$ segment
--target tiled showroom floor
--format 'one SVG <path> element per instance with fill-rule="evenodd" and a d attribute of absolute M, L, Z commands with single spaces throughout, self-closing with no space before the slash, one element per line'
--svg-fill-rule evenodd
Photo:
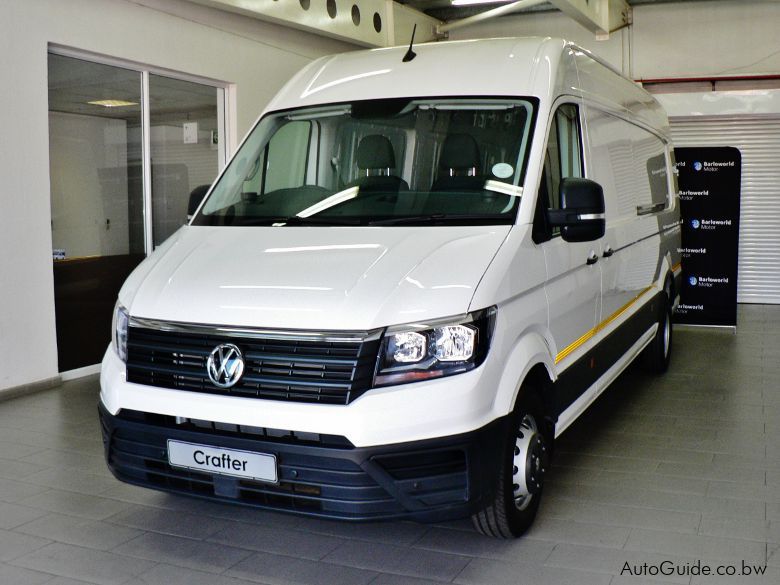
<path fill-rule="evenodd" d="M 738 333 L 677 327 L 672 367 L 665 377 L 653 378 L 632 367 L 559 441 L 556 463 L 536 525 L 527 536 L 511 543 L 478 536 L 467 521 L 435 526 L 400 522 L 357 525 L 301 518 L 168 495 L 120 484 L 104 467 L 96 411 L 97 377 L 68 382 L 55 389 L 0 403 L 0 585 L 48 584 L 52 585 L 103 584 L 228 585 L 267 583 L 409 585 L 439 582 L 497 585 L 501 584 L 748 583 L 780 584 L 780 307 L 740 306 Z M 660 568 L 692 572 L 698 566 L 742 568 L 743 564 L 769 568 L 764 578 L 647 575 Z"/>

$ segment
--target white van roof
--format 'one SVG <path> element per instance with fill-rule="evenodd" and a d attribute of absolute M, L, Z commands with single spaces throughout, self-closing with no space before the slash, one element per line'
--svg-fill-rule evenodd
<path fill-rule="evenodd" d="M 344 53 L 318 59 L 298 73 L 277 95 L 268 106 L 267 111 L 312 105 L 382 98 L 461 96 L 502 97 L 537 97 L 544 111 L 560 95 L 581 95 L 610 109 L 624 112 L 666 135 L 668 131 L 668 121 L 662 108 L 652 96 L 586 51 L 562 39 L 533 37 L 468 40 L 414 45 L 415 58 L 408 62 L 401 61 L 409 47 L 405 46 Z"/>

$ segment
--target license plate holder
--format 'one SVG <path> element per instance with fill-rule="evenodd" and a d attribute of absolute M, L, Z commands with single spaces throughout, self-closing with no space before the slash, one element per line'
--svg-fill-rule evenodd
<path fill-rule="evenodd" d="M 168 461 L 172 467 L 182 468 L 202 472 L 269 483 L 278 483 L 278 471 L 275 455 L 235 449 L 225 448 L 168 439 L 167 443 Z"/>

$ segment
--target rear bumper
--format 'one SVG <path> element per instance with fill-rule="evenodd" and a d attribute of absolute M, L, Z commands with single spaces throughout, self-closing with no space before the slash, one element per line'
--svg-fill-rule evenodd
<path fill-rule="evenodd" d="M 393 445 L 356 448 L 341 436 L 303 435 L 272 429 L 255 429 L 249 434 L 229 425 L 177 424 L 174 417 L 127 411 L 112 415 L 100 404 L 99 409 L 106 459 L 111 472 L 122 481 L 151 488 L 265 508 L 314 516 L 352 520 L 411 519 L 422 521 L 437 521 L 467 516 L 493 497 L 502 443 L 507 432 L 508 418 L 503 417 L 475 431 L 459 435 Z M 168 463 L 167 440 L 171 439 L 210 446 L 276 455 L 279 482 L 274 484 L 171 467 Z"/>

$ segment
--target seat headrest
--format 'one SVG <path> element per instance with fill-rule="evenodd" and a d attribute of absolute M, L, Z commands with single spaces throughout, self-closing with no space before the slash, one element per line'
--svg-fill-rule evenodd
<path fill-rule="evenodd" d="M 453 134 L 446 137 L 442 148 L 442 152 L 439 161 L 439 167 L 445 169 L 463 169 L 478 168 L 480 161 L 479 149 L 476 141 L 471 135 L 465 134 Z"/>
<path fill-rule="evenodd" d="M 357 165 L 360 169 L 376 169 L 395 168 L 395 160 L 393 148 L 388 138 L 382 135 L 369 135 L 362 138 L 358 146 L 356 159 Z"/>

